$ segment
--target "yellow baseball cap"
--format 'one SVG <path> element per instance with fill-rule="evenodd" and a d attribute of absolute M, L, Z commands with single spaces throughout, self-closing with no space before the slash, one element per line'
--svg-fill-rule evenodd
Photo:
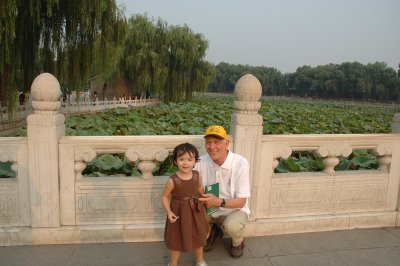
<path fill-rule="evenodd" d="M 228 136 L 225 130 L 222 126 L 214 125 L 212 125 L 207 128 L 205 132 L 205 136 L 203 137 L 212 136 L 216 136 L 216 137 L 225 139 L 229 140 Z"/>

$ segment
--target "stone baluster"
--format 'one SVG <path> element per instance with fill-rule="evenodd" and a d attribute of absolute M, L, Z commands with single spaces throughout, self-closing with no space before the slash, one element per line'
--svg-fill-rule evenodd
<path fill-rule="evenodd" d="M 371 150 L 371 153 L 377 156 L 377 159 L 379 163 L 379 167 L 378 170 L 386 172 L 389 172 L 389 166 L 391 162 L 392 149 L 390 146 L 386 145 L 378 145 L 376 149 Z"/>
<path fill-rule="evenodd" d="M 60 227 L 59 177 L 58 146 L 59 138 L 65 134 L 64 115 L 59 113 L 61 102 L 59 101 L 61 94 L 60 85 L 57 79 L 52 75 L 48 73 L 43 73 L 34 80 L 31 87 L 31 93 L 33 98 L 32 105 L 35 112 L 27 117 L 27 131 L 29 162 L 29 171 L 31 222 L 31 227 Z"/>
<path fill-rule="evenodd" d="M 82 172 L 86 167 L 88 162 L 92 161 L 93 160 L 97 157 L 97 155 L 96 151 L 92 148 L 83 146 L 84 147 L 77 147 L 75 150 L 74 158 L 75 162 L 74 168 L 76 175 L 76 180 L 80 180 L 82 177 Z"/>
<path fill-rule="evenodd" d="M 150 179 L 154 178 L 152 173 L 156 166 L 156 161 L 162 162 L 168 157 L 169 153 L 167 149 L 154 146 L 148 147 L 131 147 L 126 151 L 125 156 L 130 162 L 134 162 L 138 161 L 138 167 L 142 174 L 142 179 Z"/>
<path fill-rule="evenodd" d="M 322 145 L 319 149 L 315 151 L 315 153 L 323 158 L 322 160 L 325 167 L 324 168 L 323 172 L 324 172 L 328 174 L 332 174 L 335 172 L 334 167 L 339 163 L 339 159 L 338 157 L 342 156 L 347 157 L 352 153 L 352 149 L 350 145 L 344 144 L 329 144 L 325 145 Z"/>

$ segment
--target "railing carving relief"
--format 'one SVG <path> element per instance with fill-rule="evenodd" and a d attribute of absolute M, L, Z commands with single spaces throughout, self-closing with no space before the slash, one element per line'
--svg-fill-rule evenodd
<path fill-rule="evenodd" d="M 274 146 L 273 155 L 273 159 L 272 166 L 273 170 L 278 166 L 280 157 L 281 158 L 286 159 L 292 154 L 292 150 L 289 146 L 281 144 L 279 144 Z"/>
<path fill-rule="evenodd" d="M 80 146 L 82 147 L 77 147 L 75 151 L 75 159 L 74 157 L 75 163 L 74 168 L 76 175 L 76 179 L 78 180 L 82 178 L 82 172 L 86 167 L 88 162 L 92 161 L 93 160 L 97 157 L 97 153 L 96 152 L 93 148 L 86 146 Z"/>
<path fill-rule="evenodd" d="M 131 147 L 126 151 L 125 156 L 130 162 L 134 162 L 138 161 L 138 167 L 142 174 L 142 179 L 151 179 L 154 177 L 152 173 L 156 166 L 156 161 L 162 162 L 168 157 L 169 153 L 167 149 L 155 146 L 145 147 Z"/>
<path fill-rule="evenodd" d="M 261 107 L 261 102 L 248 102 L 238 101 L 234 101 L 234 107 L 236 111 L 236 113 L 241 114 L 258 114 L 258 112 Z"/>
<path fill-rule="evenodd" d="M 262 125 L 263 121 L 263 120 L 262 116 L 255 114 L 257 115 L 247 115 L 236 113 L 238 114 L 235 114 L 233 119 L 236 124 L 244 126 L 251 125 Z"/>

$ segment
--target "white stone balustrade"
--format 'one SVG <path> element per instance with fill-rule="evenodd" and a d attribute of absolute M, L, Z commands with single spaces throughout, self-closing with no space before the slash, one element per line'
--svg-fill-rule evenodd
<path fill-rule="evenodd" d="M 203 136 L 64 136 L 64 116 L 60 112 L 59 83 L 51 74 L 42 74 L 32 83 L 34 113 L 28 117 L 28 137 L 0 138 L 0 161 L 12 162 L 16 178 L 0 178 L 0 246 L 33 244 L 154 241 L 162 240 L 166 215 L 160 199 L 167 176 L 152 176 L 156 163 L 164 160 L 177 144 L 189 141 L 199 148 L 200 154 L 205 154 Z M 262 117 L 257 113 L 260 108 L 261 84 L 253 75 L 245 75 L 237 83 L 235 89 L 235 111 L 232 115 L 230 133 L 232 150 L 245 156 L 250 161 L 251 191 L 250 205 L 251 211 L 250 222 L 246 228 L 247 236 L 390 226 L 400 226 L 399 197 L 400 173 L 400 145 L 400 131 L 393 134 L 348 134 L 262 135 Z M 138 164 L 143 176 L 121 176 L 89 177 L 81 175 L 86 165 L 100 154 L 124 154 L 129 161 Z M 323 172 L 273 173 L 280 159 L 287 159 L 293 152 L 310 151 L 322 157 L 325 167 Z M 379 166 L 377 170 L 334 171 L 340 156 L 349 156 L 353 150 L 368 150 L 378 158 Z"/>
<path fill-rule="evenodd" d="M 60 112 L 64 114 L 70 114 L 90 112 L 98 112 L 120 107 L 123 108 L 137 107 L 146 106 L 152 106 L 160 104 L 160 99 L 146 99 L 124 100 L 115 100 L 115 99 L 111 101 L 107 100 L 102 101 L 97 99 L 95 102 L 78 102 L 80 103 L 75 102 L 70 104 L 63 104 L 61 107 Z"/>
<path fill-rule="evenodd" d="M 96 102 L 88 101 L 83 101 L 70 103 L 60 102 L 60 107 L 58 111 L 64 114 L 75 114 L 91 112 L 95 112 L 104 111 L 115 108 L 128 108 L 133 107 L 152 106 L 160 104 L 161 100 L 156 98 L 152 99 L 139 99 L 119 100 L 115 100 L 115 96 L 113 101 L 109 101 L 105 98 L 104 101 L 98 100 Z M 33 113 L 33 102 L 31 103 L 27 101 L 24 106 L 19 106 L 15 112 L 12 118 L 12 122 L 16 122 L 26 119 L 28 115 Z M 8 123 L 9 115 L 6 111 L 6 107 L 1 107 L 0 112 L 0 130 L 6 129 Z"/>

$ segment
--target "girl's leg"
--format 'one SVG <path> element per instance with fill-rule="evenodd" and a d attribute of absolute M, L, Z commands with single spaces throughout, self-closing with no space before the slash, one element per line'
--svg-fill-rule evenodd
<path fill-rule="evenodd" d="M 170 250 L 170 266 L 176 266 L 178 265 L 178 261 L 180 256 L 180 251 Z"/>
<path fill-rule="evenodd" d="M 198 247 L 200 248 L 196 248 L 195 251 L 196 263 L 198 263 L 204 261 L 203 254 L 203 247 Z"/>

